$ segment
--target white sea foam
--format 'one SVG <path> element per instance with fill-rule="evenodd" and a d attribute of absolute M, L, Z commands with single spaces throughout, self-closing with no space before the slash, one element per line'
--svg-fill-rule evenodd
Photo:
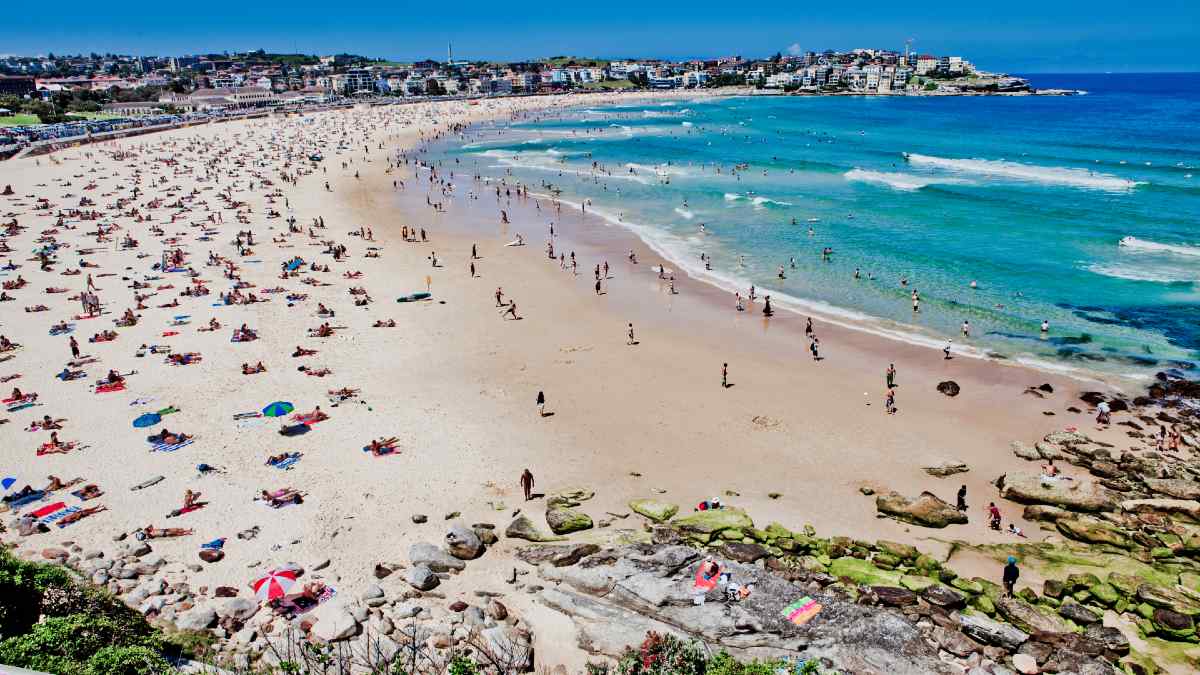
<path fill-rule="evenodd" d="M 752 204 L 756 209 L 760 209 L 770 207 L 778 207 L 793 206 L 791 202 L 773 199 L 763 196 L 749 194 L 725 193 L 723 198 L 729 202 L 735 202 L 746 201 Z"/>
<path fill-rule="evenodd" d="M 855 168 L 843 174 L 846 180 L 872 183 L 885 185 L 897 190 L 910 191 L 918 190 L 932 184 L 969 184 L 966 180 L 951 178 L 942 178 L 930 175 L 921 175 L 893 172 L 883 172 Z"/>
<path fill-rule="evenodd" d="M 1089 271 L 1099 275 L 1127 280 L 1161 283 L 1184 283 L 1200 281 L 1200 270 L 1190 271 L 1176 267 L 1166 266 L 1128 265 L 1117 263 L 1092 263 L 1085 268 Z"/>
<path fill-rule="evenodd" d="M 673 211 L 682 217 L 689 220 L 694 218 L 695 216 L 694 212 L 688 210 L 680 207 L 676 207 Z"/>
<path fill-rule="evenodd" d="M 1200 257 L 1200 246 L 1195 246 L 1176 244 L 1168 244 L 1140 239 L 1130 236 L 1120 239 L 1119 245 L 1123 250 L 1152 253 L 1167 253 L 1182 256 Z"/>
<path fill-rule="evenodd" d="M 694 126 L 692 122 L 686 121 L 681 122 L 681 126 L 686 127 L 692 127 Z"/>
<path fill-rule="evenodd" d="M 961 173 L 1012 179 L 1022 181 L 1109 191 L 1129 191 L 1144 183 L 1109 174 L 1095 172 L 1087 169 L 1064 167 L 1050 167 L 1018 163 L 1002 160 L 970 159 L 958 159 L 912 154 L 906 156 L 910 164 Z"/>

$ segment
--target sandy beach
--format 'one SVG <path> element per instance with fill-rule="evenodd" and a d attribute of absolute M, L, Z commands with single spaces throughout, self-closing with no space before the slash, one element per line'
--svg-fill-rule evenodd
<path fill-rule="evenodd" d="M 714 496 L 748 511 L 758 523 L 813 524 L 819 534 L 906 542 L 940 556 L 950 540 L 1009 544 L 1014 536 L 987 528 L 985 507 L 999 498 L 992 480 L 1026 466 L 1008 447 L 1072 427 L 1119 446 L 1129 443 L 1116 428 L 1097 429 L 1078 394 L 1103 386 L 993 361 L 963 358 L 814 320 L 821 360 L 810 356 L 803 316 L 782 310 L 766 319 L 758 302 L 738 313 L 729 294 L 678 273 L 672 286 L 655 272 L 663 261 L 627 230 L 547 200 L 435 166 L 448 191 L 419 162 L 421 144 L 477 121 L 513 119 L 565 106 L 604 105 L 606 94 L 377 107 L 208 125 L 0 163 L 1 225 L 7 225 L 4 282 L 26 281 L 0 305 L 0 334 L 19 347 L 0 354 L 3 395 L 37 393 L 36 405 L 2 414 L 0 474 L 40 489 L 51 475 L 83 482 L 1 516 L 8 529 L 0 538 L 29 557 L 69 541 L 85 550 L 106 549 L 145 526 L 187 528 L 188 535 L 151 541 L 168 563 L 163 575 L 201 587 L 244 587 L 267 569 L 289 562 L 322 569 L 311 574 L 350 599 L 374 583 L 401 593 L 399 574 L 377 581 L 376 564 L 404 564 L 411 543 L 442 540 L 448 520 L 505 526 L 519 508 L 544 527 L 545 499 L 524 502 L 518 477 L 528 467 L 541 495 L 580 485 L 596 493 L 583 507 L 601 525 L 571 540 L 606 542 L 643 537 L 643 523 L 625 504 L 649 496 L 691 507 Z M 927 489 L 952 504 L 959 485 L 966 485 L 970 524 L 930 531 L 880 517 L 866 489 L 914 496 Z M 534 629 L 537 665 L 579 667 L 586 656 L 572 643 L 570 626 L 525 594 L 509 594 L 504 601 Z M 503 593 L 518 542 L 504 539 L 443 586 L 431 620 L 440 621 L 446 604 L 483 588 Z M 22 537 L 14 529 L 17 513 L 58 501 L 75 508 L 107 507 L 66 527 Z M 50 432 L 28 428 L 44 415 L 63 420 L 56 438 L 74 448 L 38 455 Z M 153 452 L 147 437 L 164 429 L 194 437 L 175 452 Z M 295 435 L 280 435 L 281 423 L 318 407 L 327 417 Z M 289 486 L 304 493 L 302 502 L 274 509 L 255 496 Z M 89 360 L 73 382 L 56 378 L 71 358 L 70 336 Z M 548 258 L 545 248 L 553 222 L 556 251 L 575 255 L 579 274 Z M 77 320 L 90 276 L 104 312 Z M 199 565 L 200 544 L 226 537 L 221 562 Z M 922 469 L 953 459 L 971 471 L 939 480 Z M 1004 516 L 1036 540 L 1047 536 L 1005 501 Z M 885 369 L 896 367 L 896 415 L 884 411 Z M 276 400 L 295 404 L 283 419 L 251 415 Z M 123 388 L 99 394 L 95 385 L 111 370 L 123 376 Z M 377 457 L 363 446 L 394 437 L 394 452 Z M 268 456 L 301 453 L 287 470 L 266 465 Z M 981 561 L 959 573 L 998 577 L 1000 570 Z M 83 503 L 69 493 L 90 483 L 104 493 Z M 173 518 L 190 489 L 204 506 Z M 497 287 L 518 306 L 515 320 L 496 304 Z M 169 408 L 158 424 L 136 429 L 135 418 Z M 166 351 L 202 357 L 187 365 L 170 365 Z M 179 272 L 152 268 L 180 250 Z M 45 270 L 31 251 L 55 243 Z M 609 273 L 595 293 L 593 269 L 607 262 Z M 224 304 L 234 289 L 261 302 Z M 949 398 L 936 385 L 950 379 L 962 392 Z M 138 316 L 133 326 L 113 325 L 129 308 Z M 397 297 L 429 291 L 429 300 L 397 303 Z M 243 324 L 257 335 L 252 341 L 232 341 Z M 298 256 L 304 263 L 281 279 L 281 266 Z M 242 365 L 261 363 L 267 372 L 243 375 Z M 112 341 L 88 341 L 103 330 L 117 332 Z M 187 287 L 208 289 L 205 295 L 179 296 Z M 1045 383 L 1054 393 L 1025 393 Z M 309 336 L 326 323 L 331 335 Z M 49 334 L 62 321 L 70 333 Z"/>

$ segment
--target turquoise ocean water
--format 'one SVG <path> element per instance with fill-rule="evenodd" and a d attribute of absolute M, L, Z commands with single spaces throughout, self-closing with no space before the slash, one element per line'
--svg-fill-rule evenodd
<path fill-rule="evenodd" d="M 443 157 L 481 174 L 529 183 L 533 191 L 556 193 L 636 232 L 676 266 L 731 291 L 756 286 L 786 307 L 918 342 L 940 345 L 950 336 L 965 349 L 1054 368 L 1137 376 L 1200 362 L 1200 75 L 1064 75 L 1032 77 L 1035 86 L 1085 89 L 1085 96 L 936 98 L 846 97 L 752 97 L 691 100 L 580 110 L 552 118 L 482 127 Z M 921 296 L 921 313 L 914 316 L 909 298 L 915 288 Z M 962 321 L 970 321 L 972 337 L 961 338 Z M 711 256 L 712 270 L 706 270 L 700 254 Z M 1048 336 L 1041 336 L 1041 321 L 1051 324 Z"/>

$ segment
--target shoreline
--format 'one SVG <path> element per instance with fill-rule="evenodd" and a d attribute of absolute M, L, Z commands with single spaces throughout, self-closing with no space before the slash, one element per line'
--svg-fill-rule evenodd
<path fill-rule="evenodd" d="M 499 118 L 530 113 L 503 100 L 484 112 L 433 104 L 409 110 L 338 111 L 303 120 L 265 120 L 174 132 L 136 145 L 113 144 L 64 152 L 51 163 L 0 164 L 20 196 L 46 192 L 62 209 L 71 207 L 54 184 L 92 169 L 102 207 L 141 170 L 165 179 L 144 189 L 189 199 L 190 216 L 155 206 L 153 223 L 115 214 L 104 218 L 149 243 L 126 252 L 113 245 L 88 257 L 103 268 L 107 317 L 79 324 L 78 337 L 103 329 L 129 304 L 120 275 L 147 274 L 161 244 L 147 229 L 162 224 L 186 246 L 195 268 L 223 293 L 230 284 L 202 262 L 206 249 L 226 255 L 259 290 L 283 285 L 310 296 L 304 301 L 209 307 L 213 298 L 181 297 L 181 309 L 157 307 L 187 283 L 181 275 L 156 281 L 144 318 L 111 343 L 85 344 L 84 351 L 103 358 L 90 377 L 111 368 L 130 375 L 129 393 L 99 394 L 53 379 L 67 353 L 64 336 L 47 341 L 45 329 L 76 307 L 41 287 L 82 282 L 21 262 L 32 285 L 4 309 L 0 331 L 26 346 L 2 367 L 25 391 L 41 391 L 45 407 L 13 413 L 0 438 L 16 451 L 8 471 L 31 483 L 47 472 L 101 484 L 108 511 L 61 530 L 20 540 L 22 556 L 67 537 L 82 549 L 113 550 L 115 537 L 152 523 L 194 528 L 194 536 L 154 541 L 154 554 L 167 560 L 159 576 L 199 586 L 244 589 L 251 576 L 295 560 L 349 601 L 376 584 L 394 601 L 411 592 L 399 574 L 378 578 L 378 565 L 401 569 L 411 544 L 440 540 L 452 522 L 505 524 L 516 509 L 541 522 L 545 499 L 523 502 L 516 481 L 522 467 L 532 468 L 542 495 L 581 484 L 597 490 L 585 509 L 604 525 L 576 536 L 575 543 L 641 537 L 640 522 L 629 515 L 629 500 L 658 495 L 685 506 L 719 495 L 766 522 L 813 523 L 821 533 L 900 540 L 941 551 L 936 536 L 996 545 L 1013 541 L 980 521 L 993 477 L 1012 468 L 1008 442 L 1033 439 L 1072 422 L 1088 427 L 1089 412 L 1063 414 L 1062 406 L 1081 405 L 1071 382 L 967 360 L 938 361 L 926 350 L 835 327 L 818 326 L 828 350 L 825 361 L 813 364 L 798 343 L 799 321 L 720 312 L 720 291 L 679 281 L 681 294 L 669 296 L 650 268 L 654 255 L 630 233 L 566 210 L 560 232 L 581 257 L 582 279 L 567 275 L 536 249 L 545 216 L 529 202 L 510 210 L 510 227 L 501 227 L 485 188 L 478 200 L 429 194 L 425 171 L 393 192 L 384 160 L 398 149 L 487 112 Z M 931 533 L 881 518 L 860 488 L 951 492 L 960 481 L 971 489 L 971 524 Z M 435 626 L 448 622 L 447 602 L 477 602 L 474 591 L 503 589 L 518 541 L 502 539 L 492 552 L 421 600 Z M 297 185 L 276 183 L 302 231 L 288 235 L 284 220 L 263 220 L 274 199 L 267 185 L 245 188 L 288 167 L 284 149 L 303 152 L 321 139 L 330 145 L 326 161 Z M 570 633 L 528 594 L 510 593 L 505 601 L 536 627 L 540 665 L 581 662 Z M 243 426 L 229 417 L 274 400 L 293 400 L 298 411 L 322 404 L 331 417 L 302 436 L 280 438 L 271 422 Z M 144 452 L 145 431 L 128 426 L 142 398 L 181 409 L 168 419 L 172 430 L 197 434 L 195 446 L 170 454 Z M 213 199 L 218 186 L 201 173 L 177 172 L 172 155 L 190 169 L 218 160 L 220 187 L 252 207 L 244 226 L 225 203 L 211 204 L 230 218 L 211 241 L 186 224 L 205 214 L 194 201 Z M 21 429 L 44 412 L 72 416 L 62 434 L 89 447 L 37 458 L 32 447 L 46 438 Z M 635 267 L 616 256 L 602 297 L 592 294 L 589 269 L 632 239 L 643 261 Z M 136 345 L 165 343 L 180 351 L 204 351 L 204 362 L 184 367 L 158 365 L 159 356 L 135 356 Z M 304 502 L 277 512 L 250 500 L 258 491 L 291 484 L 308 492 Z M 880 408 L 885 355 L 900 367 L 900 414 L 887 417 Z M 316 283 L 280 279 L 276 265 L 296 255 L 331 266 L 330 274 L 304 270 Z M 174 521 L 162 521 L 186 489 L 202 490 L 212 505 Z M 970 472 L 946 481 L 928 476 L 921 465 L 953 457 L 971 464 Z M 336 309 L 336 336 L 307 338 L 304 329 L 319 324 L 317 301 Z M 196 565 L 197 543 L 228 536 L 224 562 Z M 497 285 L 520 303 L 521 322 L 501 319 L 490 295 Z M 359 450 L 363 442 L 397 436 L 401 453 L 379 458 Z M 302 452 L 303 460 L 286 472 L 262 465 L 266 456 L 284 451 Z M 248 226 L 256 231 L 255 254 L 240 256 L 229 235 Z M 16 249 L 50 225 L 26 209 Z M 89 245 L 90 220 L 56 234 L 76 249 Z M 359 387 L 363 403 L 326 403 L 326 390 Z M 232 344 L 227 333 L 243 322 L 260 332 L 255 342 Z M 400 226 L 429 228 L 430 243 L 401 242 Z M 428 276 L 433 301 L 396 304 L 394 296 L 425 289 Z M 1042 380 L 1056 383 L 1051 399 L 1029 397 L 1021 390 Z M 963 384 L 962 395 L 948 399 L 934 387 L 951 376 Z M 336 262 L 323 252 L 327 241 L 347 243 L 351 256 Z M 345 287 L 362 285 L 376 302 L 360 308 Z M 470 246 L 481 242 L 478 279 L 467 276 Z M 193 468 L 199 461 L 226 468 L 226 474 L 201 477 Z M 296 344 L 319 350 L 310 361 L 288 358 Z M 238 363 L 265 362 L 268 373 L 242 375 Z M 21 314 L 36 299 L 55 306 L 49 314 Z M 504 247 L 517 227 L 525 229 L 527 247 Z M 544 390 L 552 416 L 539 417 L 533 401 Z M 731 388 L 718 384 L 721 361 L 731 363 Z M 192 327 L 168 326 L 180 311 L 194 314 Z M 165 477 L 154 489 L 128 490 L 154 474 Z M 376 231 L 374 243 L 348 236 L 365 225 Z M 297 366 L 332 369 L 329 378 L 308 377 Z M 223 322 L 218 334 L 197 331 L 210 316 Z M 329 228 L 307 236 L 309 221 L 319 215 Z M 427 194 L 450 208 L 435 213 L 421 202 Z M 623 344 L 631 320 L 641 344 Z M 372 320 L 396 319 L 395 329 L 372 328 Z M 234 536 L 251 525 L 262 529 L 250 540 Z M 117 147 L 137 154 L 115 159 L 105 155 Z M 382 259 L 363 257 L 369 245 L 381 248 Z M 1118 443 L 1119 428 L 1097 435 Z M 1033 534 L 1037 526 L 1008 513 Z"/>

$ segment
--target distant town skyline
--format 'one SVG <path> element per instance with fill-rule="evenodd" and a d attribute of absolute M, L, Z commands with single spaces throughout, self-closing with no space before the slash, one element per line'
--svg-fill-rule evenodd
<path fill-rule="evenodd" d="M 256 50 L 318 54 L 345 52 L 404 61 L 445 58 L 447 43 L 453 43 L 456 57 L 472 60 L 527 60 L 559 55 L 604 58 L 711 58 L 733 53 L 756 59 L 776 52 L 883 47 L 901 50 L 909 38 L 916 52 L 969 53 L 980 68 L 1010 72 L 1200 72 L 1200 54 L 1192 47 L 1200 37 L 1200 3 L 1178 0 L 1159 0 L 1150 11 L 1131 11 L 1128 3 L 1109 0 L 1044 2 L 1020 0 L 986 6 L 899 3 L 867 0 L 851 5 L 814 6 L 774 3 L 735 7 L 709 0 L 669 0 L 653 5 L 615 1 L 600 6 L 526 5 L 501 9 L 475 0 L 461 0 L 446 14 L 396 4 L 366 3 L 334 8 L 304 0 L 289 2 L 236 3 L 216 0 L 199 11 L 161 7 L 150 11 L 130 3 L 98 7 L 72 1 L 55 8 L 71 16 L 73 4 L 81 20 L 50 20 L 36 12 L 12 12 L 0 34 L 5 53 L 22 54 L 110 52 L 139 55 L 174 55 Z"/>

